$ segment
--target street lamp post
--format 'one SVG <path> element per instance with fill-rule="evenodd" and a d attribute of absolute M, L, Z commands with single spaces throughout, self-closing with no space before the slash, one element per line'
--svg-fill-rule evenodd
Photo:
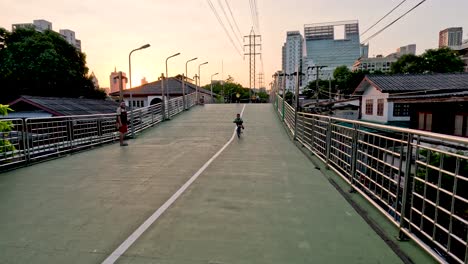
<path fill-rule="evenodd" d="M 213 80 L 213 76 L 215 76 L 219 74 L 220 73 L 216 73 L 212 75 L 211 74 L 211 79 L 210 83 L 211 87 L 210 86 L 211 90 L 211 95 L 212 103 L 214 103 L 213 92 L 213 82 L 212 84 Z"/>
<path fill-rule="evenodd" d="M 208 62 L 203 62 L 205 63 L 199 64 L 198 71 L 198 84 L 196 92 L 197 105 L 199 102 L 199 96 L 198 91 L 200 87 L 201 89 L 201 85 L 200 70 L 201 66 L 208 64 Z"/>
<path fill-rule="evenodd" d="M 169 106 L 170 108 L 169 99 L 169 89 L 168 85 L 169 81 L 168 70 L 168 61 L 169 59 L 177 56 L 181 54 L 180 53 L 176 53 L 176 54 L 170 56 L 166 58 L 165 67 L 166 65 L 166 77 L 167 79 L 165 83 L 167 96 L 167 99 L 166 99 L 168 103 L 167 104 L 167 119 L 170 120 L 170 111 Z M 163 103 L 165 103 L 164 101 Z"/>
<path fill-rule="evenodd" d="M 187 104 L 186 106 L 186 102 L 185 93 L 186 95 L 185 78 L 189 77 L 188 76 L 188 70 L 187 66 L 189 62 L 199 59 L 196 57 L 187 61 L 185 67 L 186 65 L 185 70 L 186 70 L 185 73 L 185 77 L 183 79 L 183 100 L 184 110 L 188 109 Z"/>
<path fill-rule="evenodd" d="M 134 50 L 132 50 L 129 54 L 129 79 L 130 83 L 129 87 L 130 91 L 130 112 L 131 126 L 131 130 L 132 138 L 135 138 L 133 118 L 133 100 L 132 93 L 133 95 L 132 88 L 132 83 L 131 64 L 131 56 L 133 52 L 144 49 L 150 47 L 150 44 L 146 44 Z"/>

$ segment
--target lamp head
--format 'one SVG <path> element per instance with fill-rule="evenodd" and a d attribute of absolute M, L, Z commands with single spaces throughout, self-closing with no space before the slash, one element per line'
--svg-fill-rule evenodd
<path fill-rule="evenodd" d="M 142 46 L 138 49 L 145 49 L 150 47 L 150 44 L 146 44 Z"/>

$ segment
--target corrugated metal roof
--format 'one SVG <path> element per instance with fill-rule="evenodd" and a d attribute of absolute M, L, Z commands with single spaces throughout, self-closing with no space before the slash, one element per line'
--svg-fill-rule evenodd
<path fill-rule="evenodd" d="M 45 97 L 31 96 L 23 96 L 10 105 L 15 110 L 15 105 L 21 102 L 33 105 L 42 109 L 55 115 L 61 115 L 65 116 L 72 115 L 81 115 L 102 114 L 115 113 L 117 108 L 119 104 L 114 101 L 93 99 L 71 98 Z"/>
<path fill-rule="evenodd" d="M 450 74 L 429 74 L 407 75 L 367 75 L 361 84 L 356 88 L 355 93 L 362 93 L 371 84 L 381 91 L 385 93 L 390 93 L 412 91 L 443 90 L 449 91 L 464 90 L 468 90 L 468 73 L 452 73 Z"/>
<path fill-rule="evenodd" d="M 123 90 L 123 95 L 129 95 L 131 90 L 133 95 L 147 95 L 151 94 L 158 95 L 162 93 L 161 84 L 161 80 L 159 80 L 154 82 L 148 83 L 144 85 L 130 89 Z M 168 89 L 170 95 L 182 95 L 182 80 L 172 77 L 164 81 L 168 81 Z M 186 90 L 187 94 L 192 93 L 196 91 L 196 87 L 193 83 L 186 82 Z M 206 94 L 210 94 L 210 91 L 207 90 L 200 87 L 199 91 Z M 115 92 L 109 95 L 115 96 L 119 96 L 119 92 Z"/>
<path fill-rule="evenodd" d="M 439 98 L 443 98 L 460 97 L 464 97 L 468 96 L 468 91 L 462 91 L 464 92 L 446 93 L 424 94 L 408 95 L 391 96 L 390 99 L 394 100 L 401 99 L 422 99 Z"/>

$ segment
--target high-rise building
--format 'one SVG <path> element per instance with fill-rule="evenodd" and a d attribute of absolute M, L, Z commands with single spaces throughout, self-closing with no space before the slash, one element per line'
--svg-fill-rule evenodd
<path fill-rule="evenodd" d="M 283 61 L 282 63 L 283 69 L 281 70 L 287 74 L 290 74 L 296 72 L 303 56 L 303 37 L 299 31 L 288 31 L 287 34 L 286 41 L 283 47 Z M 286 90 L 294 91 L 295 85 L 295 78 L 286 78 Z"/>
<path fill-rule="evenodd" d="M 439 48 L 446 47 L 452 48 L 457 47 L 462 45 L 463 32 L 463 28 L 459 27 L 454 27 L 452 28 L 448 28 L 439 32 Z"/>
<path fill-rule="evenodd" d="M 99 88 L 99 82 L 97 78 L 94 73 L 93 71 L 90 75 L 92 81 L 95 88 Z"/>
<path fill-rule="evenodd" d="M 399 57 L 410 54 L 412 55 L 416 55 L 416 44 L 411 44 L 409 45 L 403 46 L 397 49 L 397 53 Z"/>
<path fill-rule="evenodd" d="M 67 29 L 61 29 L 59 32 L 65 39 L 68 43 L 75 47 L 77 50 L 81 51 L 81 41 L 75 37 L 75 32 L 71 30 Z"/>
<path fill-rule="evenodd" d="M 19 28 L 34 28 L 36 31 L 43 32 L 47 30 L 52 30 L 52 23 L 48 21 L 41 19 L 39 20 L 33 20 L 33 23 L 26 23 L 12 24 L 12 31 L 13 31 Z M 66 40 L 67 42 L 73 46 L 78 50 L 81 51 L 81 42 L 80 40 L 75 38 L 75 32 L 71 30 L 66 29 L 62 29 L 58 31 Z"/>
<path fill-rule="evenodd" d="M 52 23 L 48 21 L 44 20 L 40 19 L 42 20 L 34 20 L 33 23 L 24 23 L 12 24 L 12 31 L 13 31 L 19 28 L 33 28 L 38 31 L 41 32 L 43 32 L 47 30 L 52 30 Z"/>
<path fill-rule="evenodd" d="M 119 74 L 120 73 L 115 70 L 117 69 L 114 69 L 114 72 L 111 72 L 110 77 L 110 91 L 111 93 L 116 92 L 118 92 L 120 88 L 119 79 L 118 80 Z M 126 74 L 122 72 L 122 89 L 124 90 L 126 89 L 127 81 Z"/>
<path fill-rule="evenodd" d="M 369 44 L 361 44 L 360 53 L 360 57 L 363 58 L 368 58 L 369 56 Z"/>
<path fill-rule="evenodd" d="M 313 60 L 315 65 L 327 67 L 320 70 L 320 78 L 323 79 L 333 78 L 333 73 L 336 67 L 345 65 L 351 69 L 354 63 L 361 55 L 361 48 L 359 32 L 359 25 L 358 21 L 339 21 L 341 22 L 336 22 L 313 24 L 305 24 L 304 29 L 305 41 L 307 57 Z"/>

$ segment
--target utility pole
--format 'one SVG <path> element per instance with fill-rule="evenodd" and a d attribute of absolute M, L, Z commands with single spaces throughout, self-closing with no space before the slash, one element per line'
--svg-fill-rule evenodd
<path fill-rule="evenodd" d="M 323 68 L 326 68 L 327 66 L 320 65 L 316 65 L 316 66 L 309 67 L 312 68 L 312 71 L 315 67 L 317 71 L 316 82 L 316 89 L 317 97 L 316 101 L 317 105 L 316 107 L 318 107 L 319 99 L 319 70 Z"/>
<path fill-rule="evenodd" d="M 248 44 L 244 45 L 244 48 L 248 48 L 248 52 L 243 54 L 245 55 L 243 56 L 249 56 L 249 84 L 250 88 L 249 93 L 249 101 L 251 104 L 252 96 L 252 88 L 255 89 L 256 77 L 256 56 L 261 54 L 259 51 L 257 54 L 257 47 L 261 47 L 260 40 L 261 42 L 261 35 L 255 35 L 254 29 L 252 28 L 250 33 L 248 36 L 244 36 L 244 42 L 246 38 L 247 40 L 248 38 Z"/>

